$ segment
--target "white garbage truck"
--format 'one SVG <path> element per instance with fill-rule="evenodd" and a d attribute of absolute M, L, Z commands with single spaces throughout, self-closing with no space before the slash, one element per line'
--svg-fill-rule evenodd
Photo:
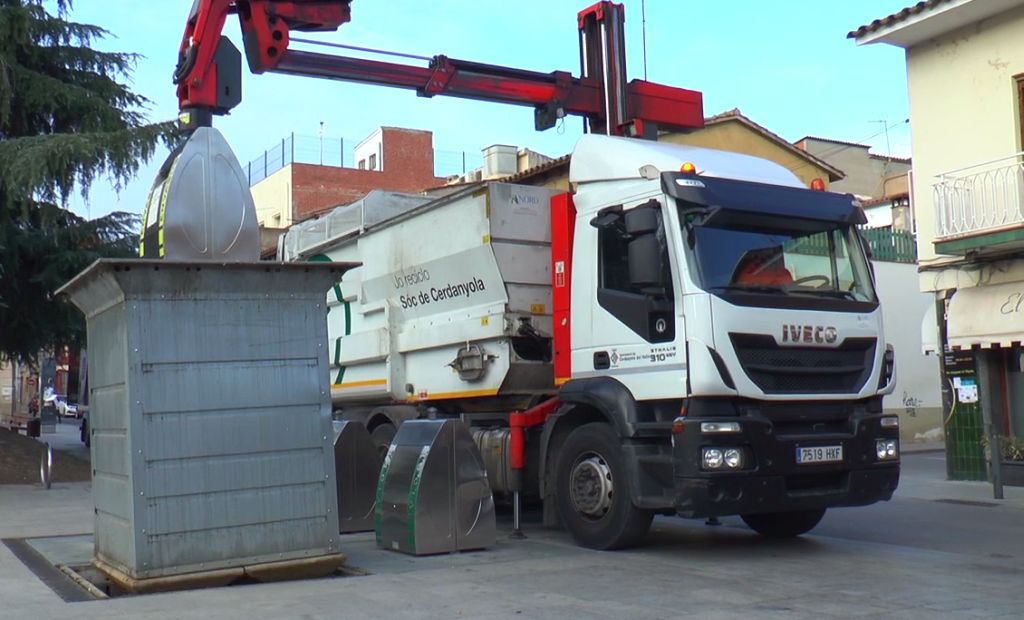
<path fill-rule="evenodd" d="M 865 217 L 852 196 L 806 188 L 788 169 L 760 158 L 700 148 L 589 134 L 581 137 L 570 158 L 571 193 L 504 183 L 475 184 L 438 198 L 377 192 L 324 218 L 294 226 L 280 244 L 280 259 L 358 262 L 328 294 L 332 397 L 337 417 L 364 422 L 380 446 L 386 447 L 403 420 L 457 415 L 471 425 L 497 495 L 531 496 L 543 502 L 545 524 L 561 524 L 583 546 L 605 549 L 627 547 L 643 539 L 656 513 L 702 518 L 736 515 L 766 536 L 796 536 L 813 529 L 828 508 L 869 504 L 891 498 L 899 479 L 898 418 L 882 413 L 882 397 L 894 388 L 893 350 L 886 346 L 867 244 L 857 232 Z"/>

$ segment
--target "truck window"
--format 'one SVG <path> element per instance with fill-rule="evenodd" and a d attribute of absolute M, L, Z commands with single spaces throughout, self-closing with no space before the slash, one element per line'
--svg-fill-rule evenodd
<path fill-rule="evenodd" d="M 693 251 L 702 287 L 714 293 L 727 295 L 731 293 L 770 294 L 777 297 L 786 297 L 800 305 L 799 301 L 816 297 L 834 300 L 873 304 L 877 302 L 866 260 L 861 251 L 853 229 L 848 226 L 814 230 L 815 223 L 791 221 L 778 223 L 775 229 L 758 228 L 752 229 L 740 225 L 716 226 L 699 226 L 694 229 L 696 242 Z"/>
<path fill-rule="evenodd" d="M 599 288 L 626 292 L 639 293 L 629 282 L 628 247 L 628 238 L 623 228 L 619 225 L 599 230 Z"/>
<path fill-rule="evenodd" d="M 674 339 L 674 294 L 663 217 L 659 209 L 657 213 L 658 230 L 652 233 L 660 248 L 660 263 L 663 274 L 661 278 L 663 285 L 641 287 L 632 282 L 629 257 L 630 244 L 639 239 L 628 233 L 621 221 L 617 224 L 600 228 L 598 234 L 598 287 L 597 296 L 599 305 L 632 330 L 650 342 L 668 342 Z"/>

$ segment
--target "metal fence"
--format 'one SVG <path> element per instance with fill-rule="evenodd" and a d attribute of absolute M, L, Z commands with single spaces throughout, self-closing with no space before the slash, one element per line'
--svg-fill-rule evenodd
<path fill-rule="evenodd" d="M 876 229 L 862 229 L 862 233 L 868 242 L 872 252 L 873 260 L 880 261 L 906 263 L 917 263 L 917 247 L 915 235 L 908 231 L 893 230 L 888 228 L 878 228 Z"/>
<path fill-rule="evenodd" d="M 1024 152 L 947 172 L 937 176 L 937 181 L 933 186 L 937 225 L 937 238 L 960 236 L 1024 223 Z"/>
<path fill-rule="evenodd" d="M 916 236 L 910 232 L 886 227 L 882 228 L 862 228 L 861 232 L 868 243 L 872 254 L 872 260 L 877 261 L 907 263 L 917 263 L 917 257 Z M 817 256 L 828 256 L 832 253 L 826 233 L 819 233 L 808 237 L 803 237 L 794 241 L 794 246 L 786 250 L 798 254 Z"/>
<path fill-rule="evenodd" d="M 293 133 L 265 150 L 262 154 L 243 165 L 250 187 L 291 163 L 299 163 L 352 168 L 356 168 L 354 150 L 359 141 L 336 138 L 294 134 Z M 483 159 L 480 152 L 434 149 L 434 176 L 443 177 L 464 174 L 483 165 Z"/>

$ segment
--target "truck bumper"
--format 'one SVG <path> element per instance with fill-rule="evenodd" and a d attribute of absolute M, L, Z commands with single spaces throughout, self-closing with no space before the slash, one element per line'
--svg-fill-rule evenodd
<path fill-rule="evenodd" d="M 683 422 L 683 432 L 673 435 L 673 463 L 676 512 L 685 517 L 703 517 L 821 509 L 836 507 L 866 505 L 891 498 L 899 482 L 899 459 L 881 460 L 876 456 L 876 440 L 898 440 L 898 429 L 880 427 L 881 413 L 852 416 L 847 421 L 843 433 L 779 435 L 773 422 L 763 417 L 735 418 L 692 418 Z M 745 457 L 743 467 L 730 471 L 709 471 L 702 467 L 702 450 L 709 448 L 739 448 Z M 798 449 L 842 446 L 842 460 L 833 462 L 797 463 Z M 716 434 L 702 432 L 701 424 L 708 422 L 740 422 L 741 432 Z"/>
<path fill-rule="evenodd" d="M 803 490 L 792 490 L 786 476 L 731 476 L 714 479 L 690 478 L 676 478 L 676 511 L 683 517 L 703 517 L 819 509 L 846 506 L 860 506 L 890 499 L 898 483 L 899 469 L 893 466 L 872 470 L 855 470 L 843 473 L 830 481 L 834 488 L 825 487 Z"/>

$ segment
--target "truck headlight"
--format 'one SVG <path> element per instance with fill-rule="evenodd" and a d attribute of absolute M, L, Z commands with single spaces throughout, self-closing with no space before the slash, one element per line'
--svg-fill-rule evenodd
<path fill-rule="evenodd" d="M 898 441 L 894 439 L 878 439 L 876 442 L 876 455 L 878 460 L 894 460 L 898 458 L 899 454 L 898 445 Z"/>
<path fill-rule="evenodd" d="M 702 465 L 703 469 L 716 470 L 722 467 L 724 461 L 723 450 L 716 448 L 704 448 L 702 452 Z"/>
<path fill-rule="evenodd" d="M 742 448 L 719 448 L 711 447 L 702 449 L 702 468 L 706 470 L 711 470 L 730 469 L 734 470 L 743 468 L 744 462 L 744 453 Z"/>
<path fill-rule="evenodd" d="M 740 469 L 743 465 L 743 452 L 739 449 L 731 448 L 725 450 L 723 456 L 726 466 L 731 469 Z"/>

